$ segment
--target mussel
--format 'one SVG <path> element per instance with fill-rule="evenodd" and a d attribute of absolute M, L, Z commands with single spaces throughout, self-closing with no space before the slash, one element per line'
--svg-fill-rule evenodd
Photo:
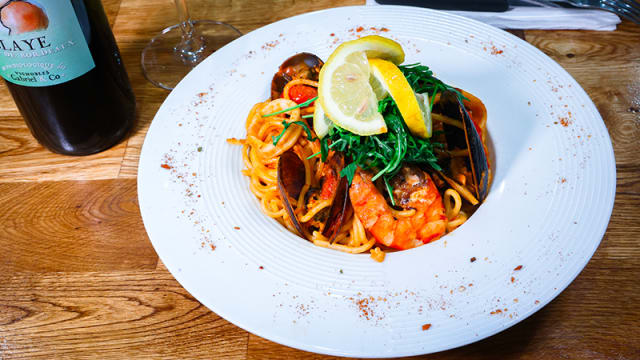
<path fill-rule="evenodd" d="M 297 201 L 304 186 L 305 182 L 305 170 L 304 163 L 293 150 L 288 150 L 280 156 L 278 163 L 277 179 L 278 189 L 287 212 L 293 224 L 301 237 L 308 238 L 308 233 L 302 225 L 296 215 L 292 202 Z M 332 205 L 328 210 L 328 214 L 321 234 L 331 242 L 335 239 L 346 217 L 350 205 L 348 193 L 349 184 L 346 177 L 340 177 L 339 173 L 344 165 L 344 158 L 339 153 L 330 159 L 325 165 L 330 168 L 331 175 L 327 175 L 325 179 L 339 179 L 337 185 L 324 186 L 322 190 L 318 189 L 310 190 L 325 193 L 328 198 L 333 197 Z"/>
<path fill-rule="evenodd" d="M 273 100 L 281 97 L 285 85 L 290 81 L 294 79 L 305 79 L 317 81 L 320 70 L 324 64 L 322 60 L 314 54 L 303 52 L 295 55 L 289 58 L 282 63 L 278 71 L 273 77 L 271 87 L 271 99 Z"/>
<path fill-rule="evenodd" d="M 329 212 L 329 215 L 325 224 L 322 234 L 331 244 L 334 241 L 345 219 L 350 202 L 348 194 L 349 184 L 346 177 L 341 177 Z"/>
<path fill-rule="evenodd" d="M 463 101 L 454 91 L 444 91 L 441 95 L 438 103 L 434 110 L 448 117 L 462 122 L 463 126 L 463 131 L 452 126 L 447 129 L 446 140 L 449 147 L 467 148 L 469 157 L 468 160 L 471 170 L 472 176 L 472 184 L 471 188 L 479 202 L 483 202 L 487 195 L 489 183 L 489 164 L 482 138 Z M 462 94 L 469 99 L 467 106 L 475 112 L 474 115 L 482 117 L 486 116 L 486 110 L 480 101 L 472 95 L 467 93 Z"/>
<path fill-rule="evenodd" d="M 305 183 L 305 178 L 304 163 L 293 150 L 288 150 L 281 155 L 278 161 L 277 181 L 278 189 L 286 210 L 293 224 L 300 236 L 305 237 L 305 232 L 296 215 L 290 200 L 297 201 L 300 194 Z"/>

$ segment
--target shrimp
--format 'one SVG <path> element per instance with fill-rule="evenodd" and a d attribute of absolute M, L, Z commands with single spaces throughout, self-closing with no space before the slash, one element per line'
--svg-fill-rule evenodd
<path fill-rule="evenodd" d="M 439 238 L 445 233 L 447 222 L 442 199 L 433 181 L 427 173 L 413 166 L 404 166 L 398 174 L 391 179 L 391 184 L 394 189 L 393 194 L 395 202 L 405 210 L 412 210 L 410 215 L 402 214 L 394 215 L 394 211 L 387 203 L 384 197 L 372 182 L 370 173 L 359 169 L 355 173 L 349 192 L 350 198 L 355 214 L 370 234 L 380 243 L 393 248 L 402 250 L 416 247 L 435 240 Z"/>

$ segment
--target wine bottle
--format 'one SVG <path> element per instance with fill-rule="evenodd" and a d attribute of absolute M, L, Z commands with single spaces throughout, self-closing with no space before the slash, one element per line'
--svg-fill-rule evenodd
<path fill-rule="evenodd" d="M 43 146 L 54 152 L 69 155 L 86 155 L 102 151 L 114 145 L 123 139 L 132 127 L 135 115 L 135 98 L 117 46 L 100 0 L 0 0 L 0 72 L 32 134 Z"/>

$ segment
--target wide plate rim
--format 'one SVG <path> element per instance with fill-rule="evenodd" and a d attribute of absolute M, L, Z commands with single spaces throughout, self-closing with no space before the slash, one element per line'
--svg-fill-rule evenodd
<path fill-rule="evenodd" d="M 145 155 L 148 144 L 148 136 L 152 131 L 156 119 L 162 112 L 166 102 L 166 99 L 155 116 L 144 143 L 141 153 L 138 171 L 138 187 L 139 201 L 141 205 L 141 213 L 145 227 L 150 236 L 150 240 L 160 259 L 166 264 L 169 271 L 183 287 L 199 300 L 197 285 L 193 284 L 191 279 L 186 275 L 177 271 L 173 260 L 159 249 L 159 244 L 153 240 L 150 216 L 147 211 L 143 209 L 142 204 L 147 201 L 144 195 L 143 183 L 146 178 L 144 174 Z M 255 329 L 249 324 L 237 319 L 233 319 L 232 323 L 257 335 L 287 346 L 332 355 L 368 357 L 378 357 L 389 356 L 389 354 L 376 355 L 336 351 L 334 349 L 321 349 L 310 347 L 306 344 L 293 341 L 285 337 L 275 336 L 259 329 Z M 615 189 L 616 185 L 615 180 L 609 195 L 610 200 L 606 210 L 608 216 L 598 236 L 600 240 L 594 245 L 590 254 L 571 276 L 569 281 L 551 297 L 547 299 L 537 307 L 533 307 L 517 321 L 509 325 L 510 327 L 527 318 L 542 308 L 560 294 L 564 289 L 570 285 L 585 267 L 599 246 L 606 230 L 611 216 L 615 199 Z M 569 77 L 573 79 L 570 74 L 541 51 L 525 41 L 512 34 L 505 31 L 483 23 L 457 15 L 429 9 L 420 9 L 404 6 L 391 5 L 383 7 L 390 8 L 405 9 L 409 8 L 414 11 L 420 11 L 430 13 L 444 14 L 448 17 L 461 19 L 462 21 L 481 27 L 485 27 L 504 32 L 515 41 L 529 47 L 554 63 Z M 281 25 L 281 24 L 311 16 L 317 16 L 321 14 L 348 10 L 371 9 L 371 7 L 363 6 L 348 6 L 315 11 L 280 20 L 273 23 L 252 31 L 246 35 Z M 435 349 L 429 352 L 436 352 L 466 345 L 491 336 L 507 328 L 496 328 L 493 332 L 485 334 L 480 338 L 468 339 L 452 347 Z M 610 156 L 614 179 L 616 172 L 613 148 L 609 137 L 609 144 Z M 424 354 L 424 352 L 408 352 L 404 353 L 394 353 L 393 356 L 406 356 Z M 219 315 L 226 319 L 224 311 L 217 311 L 215 305 L 206 305 Z M 601 116 L 597 111 L 601 125 L 606 128 Z M 578 89 L 588 98 L 582 87 Z M 231 43 L 241 41 L 242 37 Z M 168 99 L 172 96 L 173 92 L 166 98 Z M 591 100 L 590 105 L 596 107 Z M 182 88 L 179 84 L 177 89 Z M 188 75 L 185 80 L 189 79 Z"/>

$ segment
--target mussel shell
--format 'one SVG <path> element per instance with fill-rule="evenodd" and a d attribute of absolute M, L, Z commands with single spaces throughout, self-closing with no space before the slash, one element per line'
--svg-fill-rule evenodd
<path fill-rule="evenodd" d="M 280 98 L 285 85 L 290 81 L 294 79 L 306 79 L 316 81 L 318 80 L 320 70 L 324 63 L 320 58 L 313 54 L 304 52 L 295 55 L 289 58 L 282 63 L 278 71 L 273 77 L 271 87 L 271 100 Z"/>
<path fill-rule="evenodd" d="M 293 224 L 300 236 L 305 237 L 305 233 L 302 226 L 297 218 L 293 207 L 291 203 L 291 199 L 297 200 L 305 183 L 305 168 L 303 162 L 293 150 L 288 150 L 280 156 L 278 162 L 277 181 L 278 189 L 286 210 Z"/>
<path fill-rule="evenodd" d="M 439 101 L 434 104 L 433 111 L 434 112 L 442 114 L 452 119 L 463 121 L 461 111 L 458 104 L 455 93 L 448 91 L 441 93 Z M 445 133 L 444 136 L 449 149 L 459 148 L 462 149 L 467 147 L 464 130 L 451 125 L 444 124 Z"/>
<path fill-rule="evenodd" d="M 477 199 L 481 202 L 486 198 L 488 192 L 489 178 L 489 166 L 486 152 L 480 135 L 462 101 L 458 95 L 452 91 L 444 91 L 441 96 L 438 106 L 438 111 L 447 116 L 461 121 L 464 126 L 464 141 L 469 151 L 469 160 L 476 192 Z M 458 137 L 447 136 L 447 142 L 449 146 L 455 145 L 462 140 Z"/>
<path fill-rule="evenodd" d="M 349 204 L 350 204 L 349 200 L 348 191 L 349 185 L 346 177 L 341 177 L 339 184 L 330 209 L 328 217 L 323 230 L 322 235 L 328 239 L 332 243 L 337 235 L 345 219 Z"/>

